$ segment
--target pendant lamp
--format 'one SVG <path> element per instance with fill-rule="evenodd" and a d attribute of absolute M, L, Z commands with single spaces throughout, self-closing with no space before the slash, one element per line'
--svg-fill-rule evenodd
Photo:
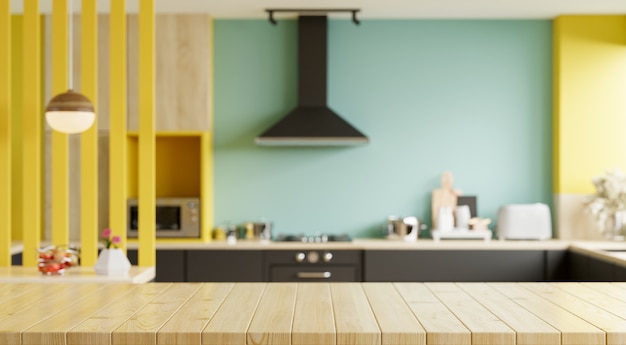
<path fill-rule="evenodd" d="M 69 87 L 68 91 L 57 95 L 52 98 L 46 107 L 45 112 L 46 120 L 52 129 L 61 132 L 70 134 L 83 132 L 91 127 L 95 120 L 95 110 L 93 105 L 89 99 L 83 95 L 72 90 L 73 80 L 72 71 L 73 67 L 72 58 L 72 33 L 73 29 L 72 24 L 73 19 L 72 10 L 72 0 L 69 0 L 69 17 L 68 21 L 69 43 L 69 67 L 68 71 L 69 75 L 68 81 Z"/>

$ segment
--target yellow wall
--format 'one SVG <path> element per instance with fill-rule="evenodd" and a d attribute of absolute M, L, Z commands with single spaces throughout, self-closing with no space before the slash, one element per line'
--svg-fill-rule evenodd
<path fill-rule="evenodd" d="M 596 190 L 590 180 L 595 176 L 603 174 L 604 170 L 616 168 L 626 171 L 626 16 L 560 16 L 554 23 L 554 193 L 592 193 Z"/>

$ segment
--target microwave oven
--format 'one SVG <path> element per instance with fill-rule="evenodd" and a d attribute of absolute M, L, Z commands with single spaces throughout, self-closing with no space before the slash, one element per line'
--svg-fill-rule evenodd
<path fill-rule="evenodd" d="M 199 198 L 156 198 L 156 210 L 155 229 L 157 238 L 200 238 L 200 202 Z M 135 197 L 128 199 L 128 222 L 127 237 L 132 238 L 138 237 L 138 201 Z"/>

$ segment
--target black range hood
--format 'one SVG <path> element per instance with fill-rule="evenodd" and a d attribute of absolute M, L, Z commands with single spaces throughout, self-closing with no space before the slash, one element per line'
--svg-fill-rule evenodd
<path fill-rule="evenodd" d="M 337 114 L 327 106 L 327 16 L 300 16 L 298 22 L 298 105 L 282 119 L 256 138 L 256 143 L 260 145 L 289 146 L 338 146 L 359 145 L 368 143 L 369 139 Z"/>

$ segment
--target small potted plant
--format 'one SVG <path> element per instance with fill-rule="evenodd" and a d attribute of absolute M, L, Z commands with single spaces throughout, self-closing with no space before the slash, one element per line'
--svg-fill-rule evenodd
<path fill-rule="evenodd" d="M 105 248 L 102 249 L 98 257 L 98 259 L 94 267 L 97 275 L 126 275 L 130 269 L 131 265 L 123 250 L 119 248 L 122 239 L 118 236 L 112 236 L 112 232 L 108 227 L 102 231 L 102 236 Z"/>
<path fill-rule="evenodd" d="M 616 169 L 613 171 L 606 171 L 605 175 L 593 178 L 592 181 L 595 186 L 597 191 L 596 195 L 591 196 L 586 202 L 587 209 L 593 216 L 603 237 L 608 240 L 619 240 L 624 238 L 621 233 L 624 222 L 624 213 L 626 210 L 626 176 L 620 171 Z"/>

